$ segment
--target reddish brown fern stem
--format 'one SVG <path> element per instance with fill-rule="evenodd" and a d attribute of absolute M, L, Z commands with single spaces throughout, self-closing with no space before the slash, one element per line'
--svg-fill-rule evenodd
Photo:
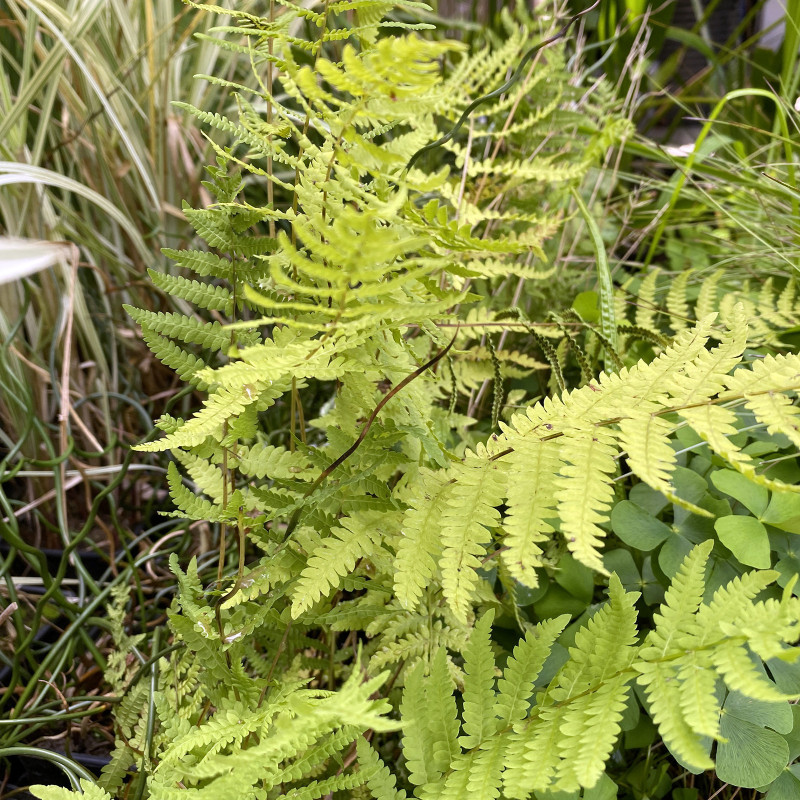
<path fill-rule="evenodd" d="M 390 399 L 397 394 L 410 383 L 432 367 L 447 354 L 455 342 L 458 331 L 456 333 L 448 344 L 428 361 L 405 378 L 388 392 L 376 406 L 363 426 L 358 437 L 352 445 L 321 473 L 305 493 L 303 499 L 307 499 L 324 482 L 327 477 L 354 453 L 364 440 L 377 416 Z M 302 508 L 302 504 L 294 512 L 287 526 L 284 541 L 288 540 L 296 526 Z"/>

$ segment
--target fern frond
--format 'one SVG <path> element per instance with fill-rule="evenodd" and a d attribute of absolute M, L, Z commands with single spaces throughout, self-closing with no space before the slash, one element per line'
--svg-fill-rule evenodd
<path fill-rule="evenodd" d="M 642 281 L 636 294 L 635 323 L 637 327 L 657 332 L 660 330 L 655 321 L 657 311 L 656 296 L 656 285 L 660 273 L 659 269 L 651 269 Z"/>
<path fill-rule="evenodd" d="M 499 797 L 507 746 L 506 739 L 494 737 L 489 740 L 477 751 L 467 754 L 464 765 L 460 762 L 454 763 L 454 772 L 447 778 L 441 797 L 451 800 L 461 797 L 478 797 L 494 800 Z M 462 793 L 463 780 L 459 774 L 463 772 L 466 776 L 466 791 Z"/>
<path fill-rule="evenodd" d="M 786 483 L 777 479 L 772 479 L 759 472 L 759 463 L 750 458 L 731 438 L 738 433 L 736 413 L 729 408 L 716 405 L 702 405 L 696 408 L 682 409 L 679 413 L 708 444 L 715 453 L 725 459 L 729 465 L 755 483 L 772 491 L 800 491 L 800 487 Z"/>
<path fill-rule="evenodd" d="M 453 485 L 443 473 L 421 469 L 421 485 L 404 517 L 400 539 L 397 548 L 394 590 L 400 602 L 407 608 L 413 608 L 418 604 L 423 593 L 437 569 L 437 561 L 442 551 L 442 544 L 437 534 Z"/>
<path fill-rule="evenodd" d="M 183 484 L 182 478 L 175 464 L 171 461 L 168 465 L 167 477 L 171 497 L 179 512 L 170 512 L 166 515 L 199 520 L 205 520 L 218 522 L 224 520 L 226 515 L 224 509 L 218 505 L 198 495 Z"/>
<path fill-rule="evenodd" d="M 651 671 L 642 669 L 643 665 L 636 665 L 640 672 L 639 683 L 645 683 L 650 709 L 651 716 L 658 727 L 659 733 L 670 751 L 695 773 L 713 768 L 714 763 L 709 754 L 710 745 L 705 743 L 689 723 L 683 710 L 686 706 L 681 688 L 672 672 L 656 668 Z M 715 704 L 713 699 L 704 698 L 703 703 L 704 708 L 700 716 L 704 727 L 708 726 L 706 706 Z M 690 685 L 690 694 L 696 687 Z"/>
<path fill-rule="evenodd" d="M 198 319 L 173 312 L 168 313 L 140 310 L 127 305 L 122 306 L 135 322 L 163 336 L 179 339 L 187 344 L 197 344 L 204 348 L 216 351 L 224 351 L 230 343 L 230 333 L 224 330 L 219 322 L 204 322 Z"/>
<path fill-rule="evenodd" d="M 457 476 L 453 489 L 448 493 L 446 505 L 442 513 L 440 534 L 443 547 L 440 564 L 443 592 L 451 607 L 462 620 L 466 619 L 472 596 L 478 581 L 475 571 L 480 565 L 479 556 L 486 552 L 486 544 L 490 537 L 489 530 L 499 524 L 499 514 L 496 509 L 504 496 L 505 484 L 504 464 L 487 460 L 483 450 L 479 449 L 475 455 L 468 455 L 464 462 L 454 470 Z"/>
<path fill-rule="evenodd" d="M 565 715 L 559 731 L 565 739 L 560 743 L 561 759 L 555 785 L 563 790 L 574 790 L 580 787 L 592 788 L 602 776 L 605 764 L 620 733 L 620 724 L 628 696 L 631 675 L 616 674 L 585 700 L 575 701 Z"/>
<path fill-rule="evenodd" d="M 484 614 L 476 623 L 464 653 L 464 669 L 465 673 L 463 699 L 463 728 L 464 734 L 461 739 L 461 746 L 467 749 L 477 748 L 496 731 L 496 718 L 494 714 L 494 661 L 490 641 L 491 624 L 495 615 L 491 611 Z"/>
<path fill-rule="evenodd" d="M 709 540 L 695 547 L 683 562 L 666 593 L 659 612 L 652 617 L 656 628 L 648 635 L 645 647 L 654 648 L 652 656 L 656 658 L 663 658 L 674 649 L 688 649 L 700 631 L 696 615 L 701 606 L 705 587 L 705 575 L 707 562 L 713 546 L 713 541 Z M 649 653 L 646 648 L 641 654 L 646 657 Z"/>
<path fill-rule="evenodd" d="M 728 374 L 739 364 L 747 342 L 748 328 L 748 321 L 741 306 L 737 306 L 730 324 L 730 328 L 720 335 L 720 344 L 711 350 L 702 350 L 686 370 L 674 376 L 674 382 L 669 388 L 672 403 L 677 406 L 695 405 L 708 400 L 721 392 L 728 381 Z"/>
<path fill-rule="evenodd" d="M 298 480 L 309 480 L 311 476 L 311 467 L 307 457 L 299 451 L 290 451 L 284 448 L 266 444 L 258 444 L 250 446 L 240 446 L 236 453 L 236 464 L 238 471 L 253 478 L 260 479 L 266 478 L 285 481 Z"/>
<path fill-rule="evenodd" d="M 455 701 L 452 691 L 452 683 L 448 667 L 445 647 L 439 647 L 431 663 L 430 676 L 427 682 L 425 693 L 428 710 L 428 727 L 431 737 L 429 743 L 433 763 L 437 772 L 444 773 L 454 761 L 461 751 L 458 739 L 459 727 Z M 478 681 L 477 676 L 472 676 L 471 681 Z"/>
<path fill-rule="evenodd" d="M 292 617 L 296 618 L 339 584 L 340 578 L 352 571 L 358 559 L 369 556 L 389 531 L 392 518 L 385 514 L 375 513 L 365 513 L 356 518 L 350 517 L 339 520 L 340 527 L 334 529 L 309 556 L 308 565 L 302 572 L 292 595 Z"/>
<path fill-rule="evenodd" d="M 217 504 L 221 505 L 225 494 L 224 487 L 225 476 L 222 471 L 208 461 L 194 454 L 183 451 L 176 451 L 174 455 L 176 459 L 183 467 L 200 490 L 207 495 Z"/>
<path fill-rule="evenodd" d="M 197 373 L 208 365 L 200 358 L 188 352 L 173 342 L 157 333 L 146 325 L 141 326 L 143 340 L 158 359 L 164 364 L 175 371 L 180 379 L 197 387 L 201 391 L 208 388 L 208 384 L 197 376 Z"/>
<path fill-rule="evenodd" d="M 554 482 L 559 517 L 562 522 L 562 532 L 569 548 L 579 561 L 599 571 L 604 571 L 598 549 L 605 534 L 599 524 L 608 518 L 614 493 L 611 475 L 616 471 L 614 437 L 610 431 L 592 426 L 580 427 L 576 425 L 569 430 L 559 444 L 559 454 L 562 466 Z"/>
<path fill-rule="evenodd" d="M 527 714 L 534 684 L 549 654 L 556 639 L 563 631 L 570 619 L 567 614 L 556 618 L 539 623 L 518 643 L 508 661 L 502 677 L 498 682 L 498 693 L 496 711 L 498 718 L 498 729 L 502 730 L 522 720 Z"/>
<path fill-rule="evenodd" d="M 739 642 L 727 641 L 715 648 L 713 653 L 712 662 L 716 670 L 723 679 L 730 691 L 737 691 L 746 696 L 754 699 L 768 702 L 783 701 L 794 698 L 790 695 L 779 691 L 773 683 L 765 678 L 755 666 L 748 648 Z M 697 732 L 702 732 L 696 727 Z"/>
<path fill-rule="evenodd" d="M 29 787 L 31 794 L 40 800 L 79 800 L 80 797 L 84 800 L 112 800 L 111 796 L 96 784 L 89 780 L 85 779 L 80 779 L 80 790 L 71 791 L 67 789 L 55 786 L 33 785 Z"/>
<path fill-rule="evenodd" d="M 288 794 L 277 795 L 275 800 L 319 800 L 319 798 L 331 797 L 335 793 L 348 792 L 359 786 L 363 785 L 368 779 L 369 773 L 365 771 L 350 773 L 343 773 L 321 780 L 314 780 L 304 786 L 292 789 Z"/>
<path fill-rule="evenodd" d="M 409 775 L 409 781 L 416 786 L 422 786 L 436 781 L 443 773 L 436 763 L 440 761 L 440 756 L 435 757 L 428 745 L 430 738 L 423 673 L 424 664 L 419 661 L 417 666 L 405 675 L 405 685 L 400 708 L 403 727 L 403 750 Z"/>
<path fill-rule="evenodd" d="M 545 791 L 553 784 L 558 790 L 573 791 L 582 785 L 590 787 L 601 777 L 604 764 L 620 731 L 620 722 L 632 675 L 629 670 L 636 653 L 636 612 L 634 606 L 639 593 L 626 593 L 615 574 L 609 581 L 609 600 L 577 635 L 569 659 L 559 672 L 543 700 L 537 715 L 511 735 L 507 767 L 504 774 L 505 792 L 510 797 L 525 797 L 532 791 Z"/>
<path fill-rule="evenodd" d="M 242 415 L 248 406 L 256 405 L 260 411 L 268 408 L 275 400 L 286 392 L 290 385 L 290 381 L 256 381 L 251 384 L 242 384 L 232 389 L 218 388 L 209 396 L 201 410 L 176 430 L 159 441 L 137 446 L 137 450 L 148 452 L 155 452 L 182 447 L 191 447 L 201 444 L 209 435 L 220 441 L 223 437 L 223 429 L 227 420 Z"/>
<path fill-rule="evenodd" d="M 768 354 L 765 358 L 754 361 L 749 370 L 737 369 L 726 380 L 728 390 L 745 398 L 746 405 L 767 428 L 768 432 L 785 434 L 796 446 L 800 447 L 800 412 L 787 395 L 788 391 L 796 395 L 800 392 L 800 357 L 794 354 L 772 356 Z"/>
<path fill-rule="evenodd" d="M 723 270 L 716 270 L 712 275 L 702 282 L 698 294 L 698 296 L 694 311 L 695 318 L 699 320 L 710 314 L 717 312 L 719 308 L 718 294 L 719 284 L 725 273 Z"/>
<path fill-rule="evenodd" d="M 147 272 L 155 286 L 170 295 L 190 302 L 202 308 L 221 311 L 229 316 L 233 310 L 233 298 L 229 290 L 222 286 L 213 286 L 177 276 L 173 276 L 157 272 L 151 269 Z"/>
<path fill-rule="evenodd" d="M 675 278 L 670 281 L 666 301 L 666 305 L 669 316 L 669 324 L 675 335 L 687 328 L 690 312 L 686 297 L 686 286 L 691 273 L 687 270 L 682 270 Z"/>
<path fill-rule="evenodd" d="M 98 782 L 98 786 L 111 795 L 116 794 L 123 784 L 130 768 L 136 763 L 136 755 L 129 745 L 120 738 L 115 744 L 108 761 L 102 768 Z"/>

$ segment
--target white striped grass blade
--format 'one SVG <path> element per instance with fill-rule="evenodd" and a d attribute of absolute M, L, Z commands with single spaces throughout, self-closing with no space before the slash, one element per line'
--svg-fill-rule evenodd
<path fill-rule="evenodd" d="M 69 258 L 71 245 L 61 242 L 39 241 L 8 237 L 0 237 L 0 283 L 9 283 L 48 268 Z"/>

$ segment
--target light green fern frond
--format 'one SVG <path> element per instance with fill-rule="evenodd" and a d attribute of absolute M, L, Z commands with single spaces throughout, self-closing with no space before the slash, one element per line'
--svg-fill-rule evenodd
<path fill-rule="evenodd" d="M 394 590 L 400 602 L 408 608 L 416 606 L 437 569 L 437 561 L 442 551 L 442 545 L 437 533 L 441 526 L 441 521 L 453 485 L 444 473 L 425 470 L 421 472 L 421 484 L 409 510 L 405 514 L 397 550 Z"/>
<path fill-rule="evenodd" d="M 224 330 L 219 322 L 204 322 L 198 319 L 173 312 L 169 313 L 145 311 L 125 305 L 123 307 L 136 322 L 163 336 L 178 339 L 187 344 L 197 344 L 204 348 L 217 352 L 226 350 L 231 340 L 230 332 Z"/>
<path fill-rule="evenodd" d="M 181 277 L 168 275 L 149 270 L 150 278 L 157 287 L 169 294 L 192 303 L 202 308 L 221 311 L 226 314 L 231 314 L 233 310 L 233 298 L 229 290 L 222 286 L 212 286 Z"/>
<path fill-rule="evenodd" d="M 560 463 L 558 442 L 551 440 L 527 440 L 520 437 L 515 439 L 514 452 L 508 456 L 509 474 L 515 476 L 508 483 L 507 513 L 504 520 L 506 550 L 502 557 L 512 577 L 530 587 L 537 587 L 538 579 L 535 570 L 541 563 L 542 548 L 538 545 L 547 540 L 554 530 L 549 520 L 556 516 L 556 482 Z"/>
<path fill-rule="evenodd" d="M 612 476 L 616 469 L 614 438 L 610 431 L 588 425 L 573 425 L 560 441 L 559 454 L 562 465 L 559 473 L 554 482 L 558 511 L 562 524 L 562 532 L 569 548 L 581 562 L 599 571 L 603 571 L 599 550 L 605 532 L 598 526 L 608 518 L 614 494 Z"/>
<path fill-rule="evenodd" d="M 177 512 L 168 512 L 168 515 L 184 517 L 190 519 L 214 521 L 222 521 L 225 517 L 225 510 L 215 503 L 198 495 L 185 485 L 176 465 L 172 461 L 168 466 L 167 478 L 171 497 L 178 510 Z"/>
<path fill-rule="evenodd" d="M 177 250 L 169 248 L 165 248 L 161 251 L 169 258 L 175 261 L 180 267 L 191 270 L 201 277 L 209 277 L 229 281 L 233 279 L 235 267 L 234 263 L 208 251 L 188 250 Z"/>
<path fill-rule="evenodd" d="M 240 384 L 235 388 L 218 388 L 209 396 L 201 410 L 172 433 L 160 440 L 136 447 L 140 451 L 154 452 L 181 447 L 192 447 L 200 444 L 210 436 L 220 441 L 224 435 L 224 426 L 228 420 L 242 415 L 249 406 L 255 405 L 261 410 L 265 410 L 290 387 L 290 382 L 255 381 L 251 384 Z"/>
<path fill-rule="evenodd" d="M 496 731 L 496 718 L 494 712 L 494 670 L 495 664 L 490 642 L 491 624 L 494 617 L 493 612 L 488 612 L 476 622 L 464 653 L 463 732 L 460 744 L 466 749 L 477 748 Z"/>
<path fill-rule="evenodd" d="M 557 790 L 572 791 L 583 785 L 591 787 L 599 779 L 620 729 L 620 720 L 633 674 L 627 671 L 635 657 L 636 630 L 635 593 L 625 593 L 615 575 L 610 580 L 609 600 L 577 635 L 569 659 L 559 672 L 532 719 L 510 736 L 508 765 L 504 774 L 505 793 L 510 797 L 525 797 L 532 791 L 545 791 L 553 785 Z"/>
<path fill-rule="evenodd" d="M 789 394 L 796 396 L 800 391 L 800 358 L 795 354 L 773 356 L 769 355 L 752 363 L 750 370 L 738 369 L 726 379 L 728 391 L 745 397 L 745 404 L 766 427 L 770 433 L 781 433 L 787 436 L 796 446 L 800 447 L 800 411 L 791 401 Z"/>
<path fill-rule="evenodd" d="M 636 326 L 647 330 L 658 331 L 658 327 L 655 322 L 656 316 L 656 285 L 659 275 L 659 269 L 652 269 L 646 275 L 642 281 L 637 292 L 637 298 L 635 310 L 635 322 Z"/>
<path fill-rule="evenodd" d="M 469 454 L 463 463 L 454 468 L 452 476 L 456 481 L 452 490 L 448 492 L 441 519 L 441 529 L 442 555 L 440 565 L 444 595 L 451 607 L 461 619 L 466 619 L 478 578 L 475 571 L 481 564 L 479 556 L 485 554 L 490 535 L 490 529 L 498 525 L 500 520 L 496 507 L 502 500 L 505 490 L 505 469 L 501 463 L 488 460 L 484 450 L 480 449 L 475 455 Z"/>
<path fill-rule="evenodd" d="M 548 656 L 556 639 L 564 629 L 569 621 L 567 614 L 556 618 L 539 623 L 533 629 L 528 631 L 525 636 L 514 649 L 513 654 L 508 660 L 503 676 L 498 682 L 498 694 L 496 708 L 498 719 L 498 729 L 502 730 L 521 721 L 527 715 L 534 684 Z"/>
<path fill-rule="evenodd" d="M 669 282 L 669 288 L 666 299 L 666 307 L 669 314 L 670 325 L 674 333 L 677 334 L 686 329 L 690 320 L 690 311 L 685 297 L 687 284 L 690 274 L 690 270 L 683 270 Z"/>
<path fill-rule="evenodd" d="M 77 800 L 82 797 L 85 800 L 112 800 L 111 796 L 105 791 L 91 781 L 84 779 L 80 779 L 80 790 L 71 791 L 67 789 L 54 786 L 32 785 L 29 790 L 33 795 L 41 800 Z"/>
<path fill-rule="evenodd" d="M 400 709 L 403 726 L 403 749 L 410 782 L 417 787 L 437 781 L 443 771 L 440 767 L 441 757 L 436 756 L 428 744 L 431 738 L 426 705 L 426 697 L 424 679 L 424 664 L 420 661 L 415 668 L 406 674 L 404 691 Z"/>
<path fill-rule="evenodd" d="M 441 774 L 447 770 L 461 751 L 458 739 L 459 727 L 455 701 L 452 691 L 452 683 L 448 667 L 445 648 L 439 648 L 431 664 L 430 677 L 426 687 L 426 696 L 428 711 L 428 728 L 430 735 L 429 745 L 435 770 Z M 470 682 L 479 681 L 478 675 L 470 675 Z"/>
<path fill-rule="evenodd" d="M 708 753 L 710 739 L 720 739 L 720 681 L 724 681 L 728 689 L 758 700 L 776 701 L 787 699 L 754 663 L 753 652 L 767 657 L 780 652 L 783 642 L 793 642 L 797 635 L 800 607 L 797 599 L 786 592 L 781 602 L 771 599 L 759 602 L 754 599 L 776 579 L 777 572 L 750 572 L 718 589 L 708 604 L 703 603 L 704 573 L 713 542 L 707 541 L 693 549 L 686 558 L 666 597 L 660 613 L 654 617 L 656 628 L 648 634 L 634 667 L 639 674 L 638 682 L 645 687 L 651 713 L 667 746 L 688 768 L 698 771 L 714 767 Z"/>
<path fill-rule="evenodd" d="M 180 379 L 189 383 L 196 385 L 199 390 L 204 390 L 208 388 L 208 384 L 197 376 L 198 372 L 207 366 L 203 360 L 187 351 L 150 328 L 145 323 L 141 327 L 143 340 L 158 359 L 167 366 L 175 371 Z"/>
<path fill-rule="evenodd" d="M 318 547 L 309 555 L 308 564 L 302 572 L 292 595 L 292 616 L 296 618 L 339 584 L 340 578 L 352 571 L 358 559 L 370 556 L 375 548 L 379 546 L 384 536 L 390 534 L 393 521 L 389 515 L 367 512 L 356 517 L 342 518 L 330 536 L 323 539 Z"/>

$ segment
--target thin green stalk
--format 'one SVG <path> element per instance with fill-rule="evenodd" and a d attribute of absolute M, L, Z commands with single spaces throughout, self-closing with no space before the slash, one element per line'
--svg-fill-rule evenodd
<path fill-rule="evenodd" d="M 570 191 L 586 224 L 595 254 L 599 292 L 600 314 L 600 328 L 603 338 L 610 344 L 615 352 L 617 348 L 617 326 L 614 302 L 614 289 L 605 244 L 596 221 L 581 197 L 578 189 L 572 187 Z M 605 370 L 610 373 L 614 371 L 613 361 L 610 357 L 605 359 Z"/>
<path fill-rule="evenodd" d="M 82 791 L 79 782 L 79 778 L 95 783 L 95 778 L 85 767 L 71 759 L 57 752 L 40 748 L 16 746 L 12 747 L 0 748 L 0 758 L 19 757 L 35 758 L 51 762 L 63 770 L 69 781 L 74 791 Z"/>

